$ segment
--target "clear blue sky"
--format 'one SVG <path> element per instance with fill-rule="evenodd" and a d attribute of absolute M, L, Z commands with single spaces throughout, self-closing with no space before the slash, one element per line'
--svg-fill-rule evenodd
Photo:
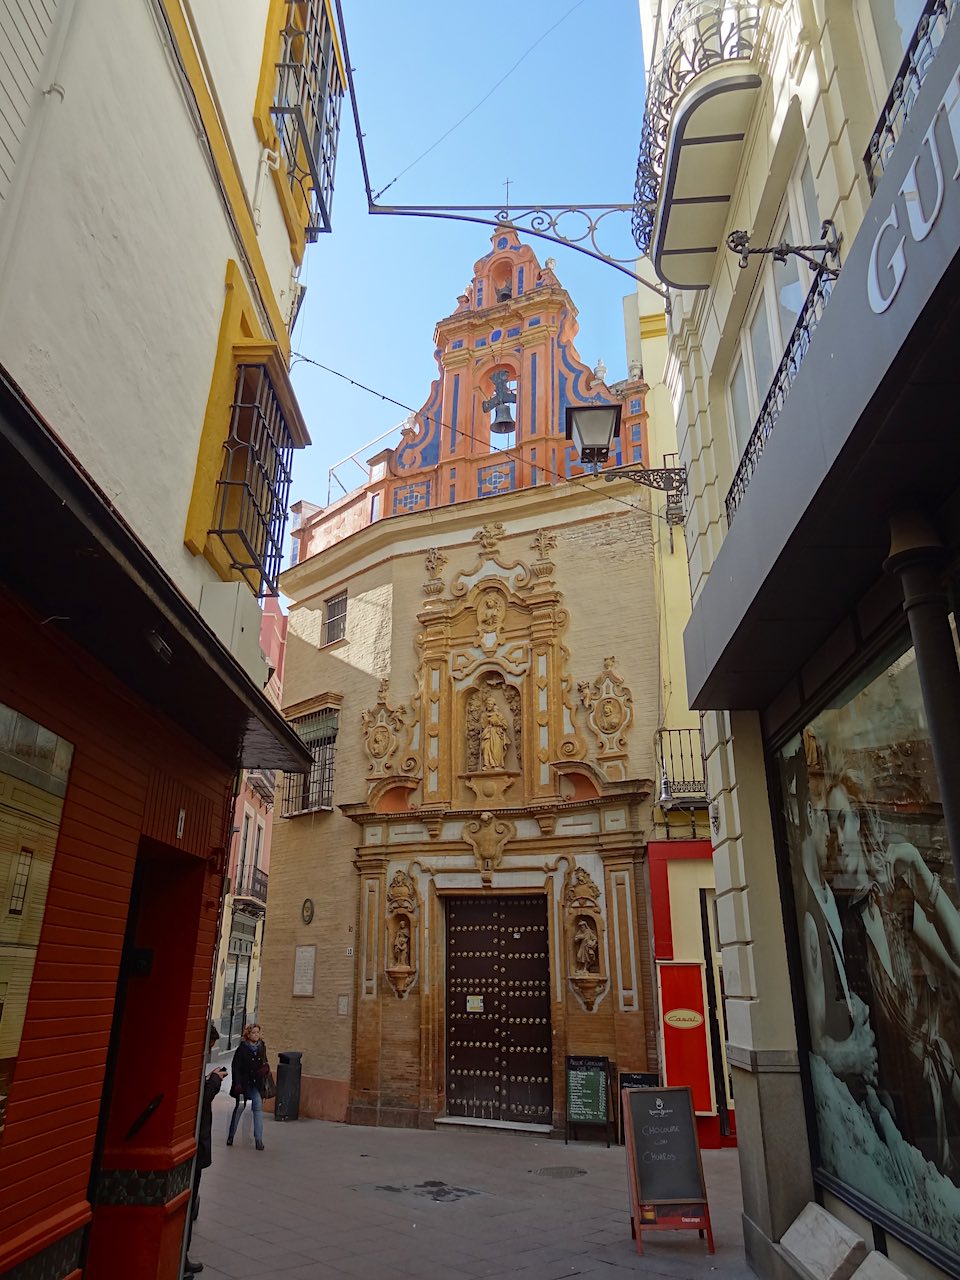
<path fill-rule="evenodd" d="M 504 179 L 511 179 L 510 204 L 631 202 L 645 93 L 637 0 L 583 0 L 464 124 L 392 186 L 381 201 L 402 204 L 495 204 L 504 200 Z M 492 230 L 477 224 L 367 215 L 350 104 L 344 101 L 331 232 L 309 248 L 301 278 L 308 288 L 294 335 L 293 348 L 419 410 L 434 376 L 433 331 L 437 321 L 452 312 L 477 260 L 489 250 Z M 481 99 L 520 55 L 574 5 L 575 0 L 519 0 L 503 7 L 434 0 L 342 0 L 373 190 L 379 190 Z M 319 370 L 297 362 L 292 377 L 314 444 L 295 459 L 293 498 L 326 504 L 328 467 L 401 420 L 405 413 Z M 626 375 L 621 298 L 632 289 L 630 278 L 581 254 L 528 237 L 539 258 L 556 257 L 558 275 L 579 309 L 578 350 L 590 366 L 602 355 L 612 380 Z M 616 215 L 602 247 L 619 257 L 631 253 L 628 215 Z M 356 470 L 348 489 L 363 480 Z"/>

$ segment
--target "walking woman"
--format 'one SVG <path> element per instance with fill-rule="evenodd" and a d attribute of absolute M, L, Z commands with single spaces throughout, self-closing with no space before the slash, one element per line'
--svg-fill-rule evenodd
<path fill-rule="evenodd" d="M 227 1145 L 232 1146 L 241 1115 L 247 1101 L 251 1103 L 256 1149 L 260 1151 L 264 1150 L 262 1100 L 264 1095 L 273 1096 L 269 1091 L 270 1072 L 265 1045 L 261 1037 L 261 1027 L 257 1024 L 249 1024 L 244 1029 L 242 1037 L 232 1059 L 232 1080 L 230 1094 L 236 1100 L 230 1123 Z"/>

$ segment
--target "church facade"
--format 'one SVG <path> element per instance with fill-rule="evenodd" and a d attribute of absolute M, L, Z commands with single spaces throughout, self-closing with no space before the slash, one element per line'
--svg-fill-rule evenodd
<path fill-rule="evenodd" d="M 565 1058 L 599 1055 L 618 1070 L 663 1075 L 647 848 L 671 833 L 658 804 L 662 780 L 663 693 L 657 555 L 668 547 L 662 501 L 627 481 L 583 475 L 562 433 L 567 403 L 619 402 L 625 407 L 618 460 L 643 462 L 649 431 L 642 374 L 610 387 L 575 354 L 576 309 L 555 276 L 506 228 L 437 334 L 439 378 L 401 446 L 371 460 L 370 481 L 360 492 L 300 523 L 300 561 L 283 576 L 290 599 L 283 712 L 311 748 L 315 764 L 309 777 L 287 777 L 274 837 L 270 886 L 271 931 L 264 951 L 261 1019 L 272 1046 L 303 1051 L 302 1112 L 361 1123 L 426 1127 L 442 1121 L 560 1128 L 567 1118 Z M 704 1071 L 712 1081 L 703 1003 Z"/>

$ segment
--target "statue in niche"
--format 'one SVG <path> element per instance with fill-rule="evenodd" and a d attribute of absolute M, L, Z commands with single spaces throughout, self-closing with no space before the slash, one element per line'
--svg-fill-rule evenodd
<path fill-rule="evenodd" d="M 520 691 L 511 685 L 505 685 L 504 692 L 508 707 L 512 716 L 513 726 L 513 744 L 515 751 L 518 768 L 522 768 L 522 731 L 521 696 Z"/>
<path fill-rule="evenodd" d="M 480 764 L 483 771 L 501 770 L 505 768 L 507 748 L 510 742 L 507 723 L 500 713 L 493 695 L 488 693 L 484 699 L 481 717 L 480 750 Z"/>
<path fill-rule="evenodd" d="M 597 956 L 599 942 L 597 932 L 586 917 L 579 917 L 573 941 L 576 951 L 577 971 L 583 973 L 597 972 L 598 967 Z"/>
<path fill-rule="evenodd" d="M 409 924 L 406 917 L 400 916 L 393 944 L 395 967 L 409 967 L 410 961 L 410 933 Z"/>
<path fill-rule="evenodd" d="M 505 611 L 503 599 L 499 593 L 491 590 L 485 593 L 478 607 L 478 626 L 482 635 L 497 632 L 502 623 Z"/>

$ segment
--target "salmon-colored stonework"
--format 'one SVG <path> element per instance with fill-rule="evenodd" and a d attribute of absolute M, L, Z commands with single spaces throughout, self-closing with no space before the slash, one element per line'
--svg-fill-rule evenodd
<path fill-rule="evenodd" d="M 648 464 L 644 384 L 640 375 L 618 385 L 615 393 L 582 362 L 573 345 L 578 331 L 577 309 L 556 276 L 551 258 L 544 267 L 511 226 L 493 234 L 491 251 L 475 264 L 473 278 L 454 312 L 438 323 L 435 333 L 435 357 L 439 371 L 426 402 L 405 431 L 403 442 L 366 460 L 370 467 L 370 483 L 323 509 L 300 503 L 299 554 L 300 561 L 382 517 L 406 514 L 544 484 L 554 484 L 586 473 L 563 434 L 566 405 L 623 402 L 621 434 L 606 466 Z M 517 426 L 513 436 L 491 435 L 491 412 L 482 407 L 495 393 L 494 377 L 503 372 L 517 399 L 510 407 Z"/>

